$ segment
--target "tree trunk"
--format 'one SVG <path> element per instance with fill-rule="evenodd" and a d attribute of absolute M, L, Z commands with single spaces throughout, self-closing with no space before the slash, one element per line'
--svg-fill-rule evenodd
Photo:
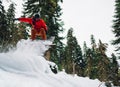
<path fill-rule="evenodd" d="M 75 75 L 75 65 L 76 65 L 73 61 L 73 75 Z"/>

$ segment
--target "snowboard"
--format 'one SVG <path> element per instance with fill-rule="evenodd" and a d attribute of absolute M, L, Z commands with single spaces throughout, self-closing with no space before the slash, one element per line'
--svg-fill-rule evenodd
<path fill-rule="evenodd" d="M 39 40 L 43 42 L 42 43 L 46 46 L 52 47 L 57 45 L 53 44 L 55 37 L 53 36 L 48 39 L 46 40 Z"/>
<path fill-rule="evenodd" d="M 45 46 L 53 47 L 57 45 L 53 44 L 55 37 L 51 37 L 47 40 L 45 40 L 51 42 L 51 44 L 46 44 Z"/>

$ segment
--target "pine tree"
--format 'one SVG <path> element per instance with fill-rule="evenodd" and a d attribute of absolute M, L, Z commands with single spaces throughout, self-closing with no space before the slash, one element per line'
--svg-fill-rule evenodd
<path fill-rule="evenodd" d="M 12 5 L 11 3 L 7 11 L 7 20 L 8 28 L 10 33 L 9 42 L 13 44 L 16 44 L 16 40 L 15 39 L 17 35 L 16 29 L 17 30 L 16 28 L 15 28 L 13 19 L 15 18 L 15 6 L 13 5 L 16 5 L 12 3 Z"/>
<path fill-rule="evenodd" d="M 82 51 L 80 45 L 79 46 L 77 40 L 75 36 L 73 36 L 73 28 L 71 28 L 68 30 L 67 39 L 67 44 L 65 48 L 65 53 L 64 51 L 65 59 L 64 66 L 67 73 L 76 74 L 81 75 L 79 76 L 83 76 L 83 72 L 84 68 L 83 70 L 85 64 L 84 63 L 83 56 L 82 55 Z"/>
<path fill-rule="evenodd" d="M 107 81 L 109 76 L 109 72 L 110 70 L 109 69 L 110 61 L 105 52 L 106 52 L 107 48 L 107 44 L 106 43 L 102 43 L 100 39 L 99 42 L 99 43 L 97 51 L 97 57 L 99 58 L 97 67 L 98 69 L 98 76 L 99 80 L 103 81 Z"/>
<path fill-rule="evenodd" d="M 85 60 L 83 59 L 82 49 L 81 48 L 80 45 L 78 45 L 78 43 L 77 43 L 77 46 L 75 47 L 76 48 L 76 58 L 74 59 L 75 64 L 76 64 L 75 69 L 76 71 L 75 71 L 77 75 L 79 75 L 79 76 L 84 76 Z M 76 39 L 76 38 L 75 38 Z M 76 41 L 77 41 L 77 40 Z"/>
<path fill-rule="evenodd" d="M 112 25 L 113 29 L 113 32 L 115 36 L 115 38 L 112 42 L 112 44 L 118 46 L 116 48 L 116 52 L 117 50 L 120 54 L 119 50 L 120 52 L 120 45 L 119 47 L 120 43 L 120 0 L 115 0 L 115 4 L 116 2 L 115 6 L 116 8 L 115 9 L 115 13 L 114 17 L 115 19 L 113 21 L 113 27 Z"/>
<path fill-rule="evenodd" d="M 100 39 L 99 41 L 98 48 L 95 42 L 94 36 L 92 34 L 91 37 L 91 48 L 89 48 L 85 45 L 87 44 L 84 44 L 84 54 L 86 65 L 85 72 L 85 76 L 87 76 L 91 78 L 91 79 L 95 79 L 97 78 L 102 81 L 107 81 L 109 76 L 110 66 L 109 68 L 110 64 L 110 61 L 105 52 L 106 52 L 107 48 L 107 44 L 106 43 L 102 43 Z"/>
<path fill-rule="evenodd" d="M 94 59 L 93 55 L 95 50 L 95 40 L 93 35 L 91 35 L 91 42 L 92 48 L 87 47 L 86 43 L 84 40 L 83 49 L 84 55 L 83 55 L 85 62 L 85 68 L 84 75 L 90 77 L 92 80 L 94 77 L 94 73 L 93 75 L 94 71 Z"/>
<path fill-rule="evenodd" d="M 87 56 L 87 52 L 88 48 L 86 42 L 84 40 L 83 47 L 83 57 L 86 62 Z"/>
<path fill-rule="evenodd" d="M 86 52 L 86 63 L 85 72 L 85 76 L 87 76 L 91 78 L 92 80 L 92 75 L 93 63 L 92 51 L 89 47 Z"/>
<path fill-rule="evenodd" d="M 93 60 L 92 73 L 92 79 L 95 79 L 97 76 L 98 69 L 97 68 L 98 60 L 99 62 L 97 55 L 97 50 L 96 52 L 97 48 L 96 41 L 93 34 L 92 36 L 91 34 L 91 49 L 92 53 L 91 51 L 92 55 L 91 53 Z"/>
<path fill-rule="evenodd" d="M 117 61 L 117 57 L 113 54 L 111 56 L 113 57 L 111 58 L 112 60 L 110 64 L 111 64 L 110 69 L 110 76 L 109 76 L 111 81 L 113 81 L 113 84 L 116 86 L 120 86 L 119 78 L 118 71 L 119 73 L 118 69 L 119 71 L 119 66 Z"/>
<path fill-rule="evenodd" d="M 0 51 L 7 51 L 8 50 L 7 47 L 8 49 L 9 39 L 10 33 L 8 27 L 6 17 L 6 13 L 4 9 L 4 6 L 2 5 L 2 1 L 0 0 L 0 43 L 1 47 L 0 45 Z"/>
<path fill-rule="evenodd" d="M 94 36 L 95 35 L 91 35 L 91 46 L 92 56 L 95 61 L 96 59 L 95 64 L 96 65 L 97 58 L 96 51 L 97 47 L 96 42 Z"/>
<path fill-rule="evenodd" d="M 97 44 L 96 46 L 96 42 L 94 36 L 95 35 L 91 35 L 91 40 L 92 50 L 95 51 Z"/>
<path fill-rule="evenodd" d="M 9 28 L 13 28 L 14 27 L 13 24 L 14 26 L 14 21 L 13 20 L 15 17 L 15 4 L 12 3 L 12 5 L 11 3 L 7 11 L 7 20 Z"/>
<path fill-rule="evenodd" d="M 73 28 L 71 28 L 68 30 L 67 39 L 67 46 L 65 48 L 65 69 L 67 73 L 73 73 L 73 63 L 74 65 L 73 61 L 73 57 L 75 57 L 75 48 L 73 34 Z"/>
<path fill-rule="evenodd" d="M 7 41 L 8 41 L 9 35 L 9 31 L 7 27 L 6 13 L 4 9 L 4 6 L 2 5 L 2 1 L 0 0 L 0 42 Z"/>

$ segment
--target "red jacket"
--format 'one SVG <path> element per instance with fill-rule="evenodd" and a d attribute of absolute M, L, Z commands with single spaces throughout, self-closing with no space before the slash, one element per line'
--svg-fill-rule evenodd
<path fill-rule="evenodd" d="M 47 31 L 48 30 L 46 24 L 43 19 L 41 19 L 37 21 L 36 20 L 34 25 L 33 23 L 33 19 L 31 18 L 19 18 L 19 21 L 24 22 L 26 22 L 32 25 L 34 29 L 38 29 L 36 30 L 43 28 Z"/>

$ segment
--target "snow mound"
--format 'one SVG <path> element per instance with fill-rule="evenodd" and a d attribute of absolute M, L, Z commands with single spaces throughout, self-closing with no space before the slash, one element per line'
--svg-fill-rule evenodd
<path fill-rule="evenodd" d="M 49 66 L 51 63 L 52 65 L 55 63 L 47 61 L 43 56 L 45 51 L 48 50 L 49 46 L 48 45 L 52 44 L 52 42 L 48 40 L 46 41 L 32 41 L 28 39 L 29 40 L 22 40 L 18 42 L 16 49 L 10 51 L 6 53 L 0 53 L 0 87 L 98 87 L 101 83 L 100 81 L 96 80 L 91 80 L 88 78 L 84 78 L 76 76 L 66 74 L 65 72 L 58 72 L 58 74 L 53 74 Z M 105 87 L 103 83 L 100 87 Z"/>
<path fill-rule="evenodd" d="M 51 44 L 51 42 L 49 41 L 36 41 L 26 40 L 22 40 L 18 42 L 16 50 L 13 50 L 7 53 L 1 53 L 0 56 L 0 68 L 6 71 L 18 73 L 30 74 L 34 73 L 43 72 L 51 72 L 51 69 L 50 71 L 49 66 L 44 57 L 43 58 L 44 52 L 49 48 L 44 45 L 47 44 Z"/>

